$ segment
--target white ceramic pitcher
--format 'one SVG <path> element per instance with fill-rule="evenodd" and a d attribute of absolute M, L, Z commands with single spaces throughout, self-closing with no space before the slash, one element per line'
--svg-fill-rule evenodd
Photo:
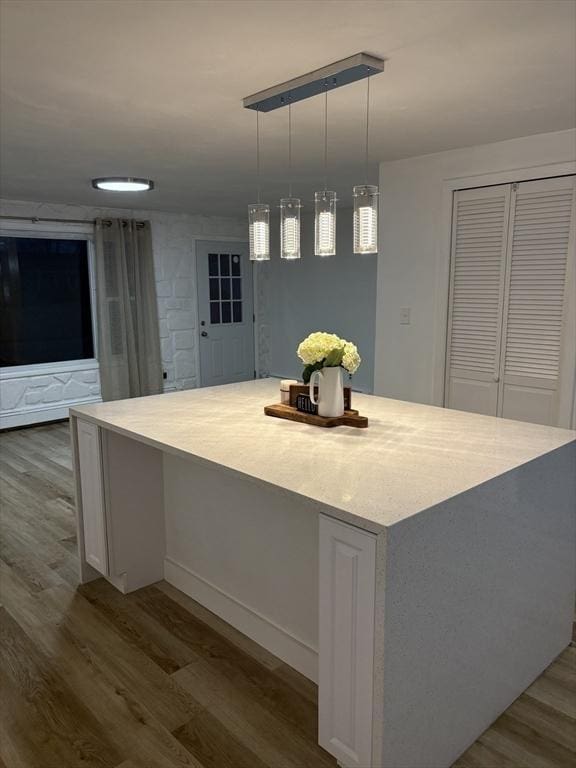
<path fill-rule="evenodd" d="M 335 367 L 326 367 L 320 370 L 314 371 L 311 376 L 309 384 L 309 392 L 312 403 L 318 406 L 318 415 L 325 417 L 338 417 L 344 415 L 344 396 L 343 387 L 342 368 L 339 366 Z M 316 400 L 314 391 L 316 377 L 318 380 L 318 400 Z"/>

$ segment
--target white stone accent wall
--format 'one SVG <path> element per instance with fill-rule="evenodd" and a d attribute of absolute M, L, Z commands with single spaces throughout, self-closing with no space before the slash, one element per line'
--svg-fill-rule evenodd
<path fill-rule="evenodd" d="M 98 366 L 95 362 L 86 364 L 83 360 L 76 363 L 62 364 L 59 370 L 56 365 L 48 364 L 34 366 L 34 371 L 22 376 L 16 369 L 3 369 L 0 379 L 0 428 L 13 427 L 67 417 L 69 406 L 100 401 L 100 386 Z"/>
<path fill-rule="evenodd" d="M 98 217 L 133 217 L 151 221 L 163 368 L 166 373 L 165 390 L 187 389 L 199 386 L 199 352 L 197 346 L 197 303 L 195 245 L 197 240 L 215 240 L 233 238 L 245 242 L 247 235 L 246 222 L 242 219 L 151 211 L 102 208 L 62 204 L 0 200 L 0 213 L 5 216 L 19 216 L 84 220 L 89 223 Z M 66 417 L 69 406 L 75 403 L 99 401 L 100 395 L 97 364 L 92 371 L 70 371 L 64 364 L 61 370 L 54 370 L 55 366 L 50 365 L 50 374 L 17 377 L 16 369 L 0 369 L 0 427 L 12 426 Z M 22 230 L 36 225 L 40 232 L 47 227 L 41 223 L 22 222 Z"/>

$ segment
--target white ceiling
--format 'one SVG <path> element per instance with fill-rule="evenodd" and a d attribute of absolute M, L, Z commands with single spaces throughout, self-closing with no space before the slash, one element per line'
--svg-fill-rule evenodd
<path fill-rule="evenodd" d="M 254 151 L 255 113 L 241 107 L 242 97 L 362 50 L 387 58 L 386 71 L 372 79 L 372 177 L 375 182 L 376 162 L 572 127 L 576 109 L 576 2 L 565 0 L 237 0 L 1 0 L 2 197 L 8 198 L 227 214 L 243 213 L 255 195 Z M 352 183 L 362 183 L 365 83 L 356 83 L 329 95 L 330 184 L 347 203 Z M 295 189 L 307 202 L 322 181 L 322 99 L 316 98 L 293 106 Z M 273 201 L 286 192 L 287 110 L 262 115 L 264 198 Z M 158 189 L 139 196 L 97 192 L 89 188 L 92 176 L 130 175 L 154 178 Z"/>

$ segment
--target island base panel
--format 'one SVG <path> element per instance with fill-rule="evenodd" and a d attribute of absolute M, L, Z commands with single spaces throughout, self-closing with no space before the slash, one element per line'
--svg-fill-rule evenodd
<path fill-rule="evenodd" d="M 576 443 L 569 444 L 390 528 L 387 533 L 384 609 L 382 747 L 383 768 L 448 768 L 546 668 L 570 644 L 574 609 L 576 518 Z"/>
<path fill-rule="evenodd" d="M 81 584 L 103 576 L 122 592 L 127 593 L 161 580 L 164 574 L 165 537 L 163 502 L 162 452 L 150 446 L 83 420 L 72 417 L 71 422 L 72 444 L 77 488 L 76 497 L 77 529 Z"/>
<path fill-rule="evenodd" d="M 318 513 L 313 506 L 279 490 L 221 470 L 171 455 L 164 454 L 164 501 L 166 532 L 166 554 L 164 570 L 166 580 L 202 604 L 313 681 L 317 681 L 318 651 Z"/>

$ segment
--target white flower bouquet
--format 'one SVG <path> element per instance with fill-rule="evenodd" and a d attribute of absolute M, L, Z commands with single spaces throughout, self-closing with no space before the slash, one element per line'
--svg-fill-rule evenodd
<path fill-rule="evenodd" d="M 331 333 L 321 332 L 314 332 L 301 342 L 297 350 L 298 356 L 305 366 L 303 373 L 303 383 L 308 383 L 313 372 L 326 367 L 342 367 L 350 374 L 356 373 L 361 361 L 356 345 Z"/>

